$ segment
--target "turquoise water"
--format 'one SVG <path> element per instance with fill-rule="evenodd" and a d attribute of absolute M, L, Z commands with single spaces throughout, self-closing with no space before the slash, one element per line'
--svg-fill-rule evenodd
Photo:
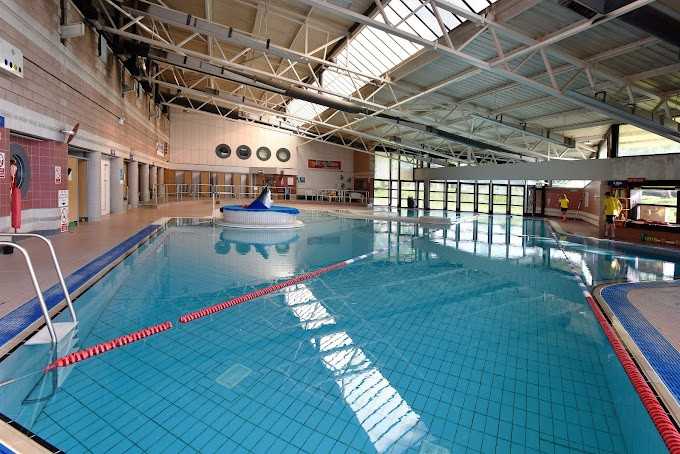
<path fill-rule="evenodd" d="M 320 214 L 304 214 L 305 228 L 287 232 L 253 233 L 204 225 L 172 225 L 137 251 L 75 302 L 81 322 L 76 333 L 60 345 L 61 354 L 155 324 L 281 279 L 371 251 L 386 250 L 371 259 L 172 330 L 48 375 L 29 375 L 45 366 L 52 357 L 44 346 L 24 345 L 0 363 L 0 380 L 28 376 L 0 388 L 0 411 L 66 452 L 417 452 L 428 453 L 547 452 L 650 453 L 666 450 L 584 300 L 565 259 L 542 222 L 504 217 L 464 217 L 445 230 L 384 222 L 342 219 Z M 566 253 L 590 281 L 672 279 L 680 270 L 680 264 L 566 243 Z"/>

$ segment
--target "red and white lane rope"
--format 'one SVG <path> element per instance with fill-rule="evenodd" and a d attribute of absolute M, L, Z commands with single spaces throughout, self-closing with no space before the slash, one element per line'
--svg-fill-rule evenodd
<path fill-rule="evenodd" d="M 171 321 L 166 322 L 141 329 L 132 333 L 73 352 L 57 359 L 48 365 L 44 370 L 49 371 L 61 367 L 65 367 L 104 353 L 113 349 L 118 348 L 170 329 L 174 326 Z"/>
<path fill-rule="evenodd" d="M 343 268 L 355 262 L 363 260 L 376 254 L 383 250 L 377 250 L 366 254 L 346 260 L 309 272 L 301 274 L 290 279 L 273 285 L 256 290 L 247 293 L 223 302 L 184 314 L 179 319 L 179 323 L 188 323 L 195 320 L 252 300 L 260 297 L 317 277 L 322 274 Z"/>
<path fill-rule="evenodd" d="M 668 449 L 670 454 L 680 454 L 680 432 L 668 415 L 655 394 L 612 327 L 607 320 L 597 302 L 584 283 L 579 270 L 569 259 L 557 236 L 551 228 L 551 233 L 556 242 L 566 259 L 583 292 L 584 296 L 608 340 L 617 357 L 659 433 Z"/>

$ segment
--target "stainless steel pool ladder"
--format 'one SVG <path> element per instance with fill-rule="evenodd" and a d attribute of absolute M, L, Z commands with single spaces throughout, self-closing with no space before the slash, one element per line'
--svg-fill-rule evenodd
<path fill-rule="evenodd" d="M 36 292 L 40 307 L 43 314 L 49 335 L 53 344 L 57 344 L 57 335 L 44 299 L 44 296 L 40 288 L 30 256 L 27 250 L 23 247 L 14 242 L 0 241 L 0 246 L 10 246 L 22 253 L 27 266 L 32 283 Z M 48 246 L 57 275 L 74 325 L 77 323 L 77 318 L 69 292 L 67 287 L 54 249 L 51 241 L 42 235 L 29 233 L 13 233 L 6 236 L 15 237 L 29 237 L 36 238 L 44 242 Z"/>

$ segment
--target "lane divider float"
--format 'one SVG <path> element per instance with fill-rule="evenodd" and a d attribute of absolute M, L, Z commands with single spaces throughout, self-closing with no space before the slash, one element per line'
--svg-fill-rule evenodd
<path fill-rule="evenodd" d="M 288 280 L 257 290 L 248 293 L 224 302 L 182 315 L 179 319 L 181 323 L 186 323 L 237 305 L 277 291 L 290 286 L 315 278 L 322 274 L 345 267 L 353 263 L 367 258 L 383 251 L 377 250 L 351 259 L 346 260 L 306 273 L 296 276 Z M 170 320 L 162 323 L 141 329 L 132 333 L 125 335 L 70 353 L 55 360 L 44 368 L 43 373 L 62 367 L 66 367 L 112 350 L 141 340 L 156 334 L 173 329 L 173 324 Z"/>
<path fill-rule="evenodd" d="M 109 351 L 138 341 L 151 336 L 171 329 L 173 325 L 171 321 L 167 321 L 162 323 L 141 329 L 132 333 L 115 338 L 68 354 L 55 360 L 44 369 L 46 372 L 61 367 L 66 367 Z"/>
<path fill-rule="evenodd" d="M 358 261 L 363 260 L 376 254 L 383 250 L 377 250 L 351 259 L 346 260 L 309 272 L 301 274 L 290 279 L 273 285 L 249 292 L 226 301 L 194 311 L 184 314 L 179 318 L 179 322 L 184 324 L 195 320 L 252 300 L 260 297 L 317 277 L 322 274 L 343 268 Z"/>
<path fill-rule="evenodd" d="M 597 302 L 584 283 L 579 270 L 570 260 L 555 233 L 551 227 L 551 233 L 558 246 L 568 262 L 572 273 L 576 279 L 590 308 L 597 320 L 641 401 L 660 435 L 670 454 L 680 454 L 680 432 L 668 415 L 666 411 L 659 401 L 656 395 L 619 338 L 603 313 Z"/>

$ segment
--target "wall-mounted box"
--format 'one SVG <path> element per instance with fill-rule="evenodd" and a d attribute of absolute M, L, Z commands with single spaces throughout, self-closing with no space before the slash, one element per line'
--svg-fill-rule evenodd
<path fill-rule="evenodd" d="M 24 63 L 23 60 L 23 54 L 20 50 L 4 40 L 0 38 L 0 72 L 7 73 L 23 78 Z"/>

